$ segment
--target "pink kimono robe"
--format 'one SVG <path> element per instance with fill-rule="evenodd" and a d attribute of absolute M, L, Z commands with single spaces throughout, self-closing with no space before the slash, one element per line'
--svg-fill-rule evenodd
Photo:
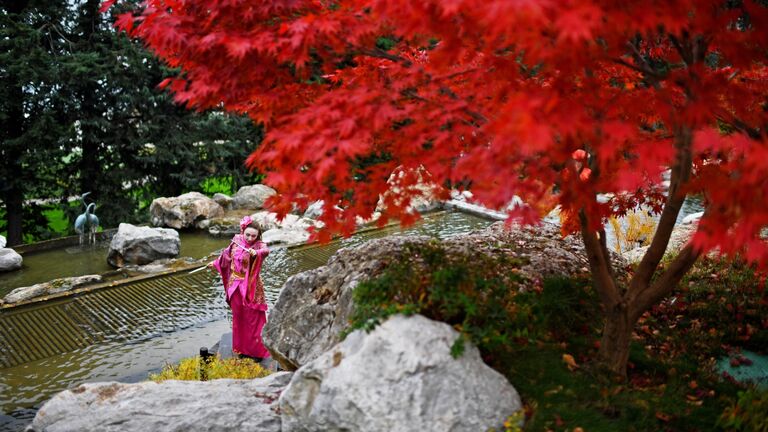
<path fill-rule="evenodd" d="M 235 235 L 230 246 L 224 249 L 218 259 L 214 262 L 214 266 L 221 275 L 226 295 L 227 302 L 232 310 L 233 322 L 233 351 L 250 357 L 261 358 L 269 357 L 269 353 L 262 341 L 262 330 L 266 322 L 267 305 L 264 294 L 263 284 L 260 277 L 260 271 L 264 260 L 269 253 L 269 249 L 265 243 L 257 241 L 249 246 L 242 235 Z M 238 245 L 256 250 L 256 254 L 252 256 Z"/>

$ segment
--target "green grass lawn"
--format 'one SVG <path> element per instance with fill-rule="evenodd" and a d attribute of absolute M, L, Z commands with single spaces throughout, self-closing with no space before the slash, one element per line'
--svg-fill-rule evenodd
<path fill-rule="evenodd" d="M 53 232 L 60 235 L 67 235 L 70 226 L 70 222 L 65 216 L 64 211 L 60 208 L 53 208 L 42 212 L 48 221 L 48 225 Z"/>

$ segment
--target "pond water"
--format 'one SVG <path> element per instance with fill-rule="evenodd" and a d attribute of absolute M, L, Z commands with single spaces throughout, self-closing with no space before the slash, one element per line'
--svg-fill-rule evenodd
<path fill-rule="evenodd" d="M 4 296 L 15 288 L 32 285 L 58 278 L 84 275 L 89 274 L 101 274 L 115 269 L 107 264 L 108 242 L 102 242 L 94 245 L 72 246 L 65 248 L 28 253 L 23 256 L 23 267 L 19 270 L 0 274 L 0 297 Z M 227 245 L 229 241 L 228 237 L 215 237 L 199 232 L 180 232 L 181 246 L 179 255 L 198 259 Z"/>
<path fill-rule="evenodd" d="M 143 301 L 140 291 L 117 288 L 106 289 L 103 294 L 119 301 L 121 294 L 130 305 L 136 305 L 131 314 L 117 313 L 118 308 L 91 312 L 98 316 L 101 327 L 88 328 L 99 341 L 73 350 L 62 350 L 46 357 L 0 369 L 0 431 L 21 431 L 31 420 L 41 405 L 55 393 L 85 382 L 112 380 L 126 382 L 144 381 L 150 372 L 157 371 L 165 364 L 175 363 L 183 358 L 195 355 L 201 346 L 213 346 L 225 332 L 230 331 L 229 312 L 224 301 L 220 285 L 210 283 L 198 288 L 191 300 L 166 301 L 156 307 L 148 307 L 150 300 Z M 361 243 L 371 238 L 387 235 L 422 234 L 441 238 L 470 232 L 491 224 L 488 220 L 456 212 L 445 212 L 426 216 L 422 221 L 407 229 L 390 228 L 368 232 L 326 245 L 296 249 L 274 248 L 266 261 L 263 276 L 269 302 L 274 302 L 284 281 L 295 273 L 321 265 L 334 252 L 340 248 Z M 188 255 L 201 257 L 226 245 L 229 240 L 201 235 L 193 236 L 194 241 L 188 241 L 187 235 L 182 235 L 182 248 Z M 64 256 L 72 262 L 84 262 L 83 267 L 91 271 L 87 260 L 65 251 L 40 252 L 41 265 L 60 265 L 47 260 L 62 260 Z M 85 251 L 94 260 L 104 261 L 105 252 Z M 85 302 L 88 296 L 96 297 L 99 292 L 79 296 L 69 303 Z M 105 305 L 104 300 L 90 301 L 94 305 Z M 73 306 L 62 301 L 62 307 Z M 49 332 L 56 332 L 57 328 L 49 328 Z M 4 317 L 0 312 L 0 326 Z M 151 282 L 156 286 L 162 282 Z M 146 292 L 148 298 L 153 292 Z"/>

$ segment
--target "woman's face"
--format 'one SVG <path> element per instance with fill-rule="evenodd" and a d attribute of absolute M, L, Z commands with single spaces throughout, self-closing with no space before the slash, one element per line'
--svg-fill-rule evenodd
<path fill-rule="evenodd" d="M 247 227 L 244 231 L 243 235 L 245 239 L 249 244 L 254 242 L 257 240 L 259 232 L 256 228 L 251 227 Z"/>

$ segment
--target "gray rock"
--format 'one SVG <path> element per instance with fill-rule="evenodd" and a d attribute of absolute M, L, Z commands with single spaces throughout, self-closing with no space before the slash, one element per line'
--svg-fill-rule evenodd
<path fill-rule="evenodd" d="M 177 268 L 187 267 L 196 262 L 195 259 L 188 257 L 183 257 L 181 258 L 172 258 L 160 259 L 145 265 L 127 265 L 123 267 L 123 270 L 130 272 L 145 274 L 159 273 Z"/>
<path fill-rule="evenodd" d="M 277 214 L 273 212 L 265 211 L 259 211 L 251 214 L 251 218 L 263 228 L 266 231 L 273 229 L 277 229 L 281 228 L 281 223 L 277 219 Z M 299 218 L 296 215 L 288 214 L 284 220 L 295 219 Z"/>
<path fill-rule="evenodd" d="M 507 228 L 504 222 L 496 222 L 478 234 L 467 236 L 466 241 L 460 238 L 449 239 L 449 243 L 453 248 L 465 251 L 462 253 L 471 254 L 477 250 L 490 254 L 501 252 L 507 252 L 523 260 L 524 264 L 519 267 L 519 273 L 531 282 L 554 276 L 570 276 L 587 273 L 589 269 L 589 264 L 581 238 L 577 236 L 570 236 L 563 238 L 558 225 L 544 222 L 538 226 L 514 226 Z M 618 278 L 625 278 L 627 262 L 617 253 L 610 251 L 611 261 Z"/>
<path fill-rule="evenodd" d="M 314 359 L 340 341 L 339 333 L 348 327 L 348 319 L 353 309 L 352 291 L 359 281 L 374 277 L 385 268 L 385 259 L 396 257 L 406 243 L 417 241 L 428 241 L 430 237 L 422 236 L 396 237 L 373 240 L 354 248 L 342 249 L 332 256 L 327 265 L 292 276 L 284 285 L 263 332 L 264 341 L 273 356 L 285 370 L 294 370 Z"/>
<path fill-rule="evenodd" d="M 391 194 L 397 197 L 406 194 L 410 197 L 410 202 L 406 210 L 409 213 L 421 213 L 431 211 L 436 209 L 442 205 L 436 194 L 442 187 L 427 180 L 429 174 L 423 166 L 413 169 L 404 170 L 401 165 L 390 176 L 387 181 L 390 189 L 382 195 L 377 203 L 376 212 L 381 213 L 385 212 L 385 195 Z M 406 178 L 407 174 L 416 175 L 418 180 L 416 184 L 409 184 L 410 180 L 404 184 L 400 182 Z"/>
<path fill-rule="evenodd" d="M 356 226 L 359 227 L 372 226 L 379 220 L 381 216 L 381 212 L 375 211 L 368 219 L 364 218 L 360 216 L 356 216 Z"/>
<path fill-rule="evenodd" d="M 109 264 L 115 267 L 122 267 L 129 264 L 140 265 L 148 264 L 158 259 L 178 257 L 180 246 L 180 240 L 178 232 L 174 229 L 162 228 L 139 227 L 129 224 L 121 223 L 110 244 L 107 260 Z"/>
<path fill-rule="evenodd" d="M 306 211 L 304 212 L 303 217 L 311 219 L 318 219 L 323 213 L 323 209 L 324 201 L 320 200 L 315 202 L 308 206 Z"/>
<path fill-rule="evenodd" d="M 1 235 L 0 236 L 0 249 L 5 248 L 7 241 L 5 237 Z"/>
<path fill-rule="evenodd" d="M 686 216 L 685 216 L 681 222 L 681 224 L 691 224 L 693 223 L 698 224 L 698 223 L 705 213 L 703 211 L 701 212 L 693 213 Z"/>
<path fill-rule="evenodd" d="M 451 347 L 460 334 L 448 325 L 417 315 L 412 317 L 394 316 L 368 334 L 358 330 L 327 352 L 298 370 L 279 399 L 283 432 L 334 431 L 482 431 L 501 426 L 507 417 L 520 410 L 522 406 L 518 393 L 503 376 L 483 363 L 476 347 L 466 342 L 463 355 L 455 359 L 450 355 Z"/>
<path fill-rule="evenodd" d="M 224 212 L 222 206 L 206 196 L 198 192 L 191 192 L 175 197 L 168 198 L 164 197 L 155 199 L 150 206 L 150 214 L 152 226 L 165 226 L 177 229 L 193 227 L 202 220 L 222 216 Z"/>
<path fill-rule="evenodd" d="M 134 384 L 125 384 L 113 382 L 88 383 L 57 394 L 41 408 L 28 428 L 27 432 L 132 431 L 151 431 L 155 432 L 174 431 L 254 431 L 277 432 L 281 430 L 280 416 L 276 411 L 278 396 L 290 380 L 291 373 L 274 373 L 264 378 L 251 380 L 239 380 L 225 379 L 203 382 L 193 381 L 166 381 L 161 383 L 145 382 Z"/>
<path fill-rule="evenodd" d="M 23 260 L 22 256 L 12 249 L 8 248 L 0 248 L 0 272 L 4 272 L 9 271 L 20 269 L 22 266 Z"/>
<path fill-rule="evenodd" d="M 310 234 L 306 230 L 298 229 L 281 229 L 277 228 L 275 229 L 271 229 L 264 232 L 262 238 L 264 242 L 270 245 L 277 244 L 284 244 L 288 245 L 304 243 L 309 239 Z"/>
<path fill-rule="evenodd" d="M 239 222 L 241 218 L 233 216 L 223 217 L 213 218 L 208 220 L 208 233 L 215 236 L 224 235 L 232 235 L 240 233 Z"/>
<path fill-rule="evenodd" d="M 233 198 L 232 208 L 237 209 L 259 209 L 263 208 L 265 200 L 276 193 L 275 190 L 265 185 L 258 184 L 256 185 L 244 186 L 240 188 Z"/>
<path fill-rule="evenodd" d="M 231 206 L 233 202 L 233 198 L 231 196 L 221 193 L 215 193 L 212 198 L 213 200 L 225 209 L 229 209 Z"/>
<path fill-rule="evenodd" d="M 86 285 L 101 282 L 103 278 L 99 275 L 85 275 L 85 276 L 62 278 L 56 279 L 46 282 L 25 287 L 16 288 L 3 298 L 1 302 L 9 304 L 16 303 L 31 299 L 36 297 L 64 292 Z"/>
<path fill-rule="evenodd" d="M 434 195 L 428 194 L 430 195 L 423 195 L 413 198 L 409 207 L 409 210 L 415 211 L 420 213 L 424 213 L 428 212 L 433 211 L 441 207 L 442 203 L 433 196 Z"/>

